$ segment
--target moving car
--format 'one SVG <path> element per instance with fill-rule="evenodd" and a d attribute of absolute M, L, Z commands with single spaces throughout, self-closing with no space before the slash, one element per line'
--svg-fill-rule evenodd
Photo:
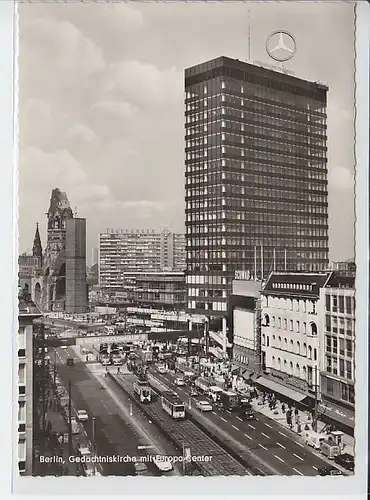
<path fill-rule="evenodd" d="M 77 411 L 77 420 L 82 421 L 87 421 L 89 418 L 87 413 L 86 410 L 81 410 L 81 409 Z"/>
<path fill-rule="evenodd" d="M 246 409 L 242 409 L 239 413 L 239 417 L 244 420 L 255 420 L 256 418 L 254 413 L 252 409 L 250 408 L 244 408 Z"/>
<path fill-rule="evenodd" d="M 190 395 L 191 397 L 195 397 L 199 395 L 199 392 L 194 388 L 193 387 L 190 391 Z"/>
<path fill-rule="evenodd" d="M 318 471 L 320 476 L 339 476 L 339 475 L 343 476 L 343 473 L 338 469 L 333 466 L 325 466 L 327 467 L 319 468 Z"/>
<path fill-rule="evenodd" d="M 176 384 L 174 385 L 181 386 L 185 386 L 185 382 L 183 378 L 176 378 L 174 382 Z"/>
<path fill-rule="evenodd" d="M 73 366 L 74 364 L 74 358 L 70 357 L 68 358 L 67 359 L 67 366 Z"/>
<path fill-rule="evenodd" d="M 339 455 L 334 458 L 335 463 L 336 463 L 341 466 L 348 470 L 353 472 L 354 470 L 354 457 L 348 453 L 344 453 Z"/>
<path fill-rule="evenodd" d="M 168 368 L 167 367 L 163 365 L 159 365 L 158 368 L 158 372 L 162 374 L 165 374 L 169 372 Z"/>
<path fill-rule="evenodd" d="M 212 405 L 207 401 L 198 401 L 196 404 L 196 408 L 200 410 L 201 411 L 212 411 L 213 409 Z"/>

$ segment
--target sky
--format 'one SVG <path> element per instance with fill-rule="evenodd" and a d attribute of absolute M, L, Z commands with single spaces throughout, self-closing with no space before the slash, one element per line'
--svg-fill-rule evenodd
<path fill-rule="evenodd" d="M 227 3 L 43 3 L 19 3 L 19 250 L 24 253 L 32 248 L 35 226 L 39 222 L 42 244 L 46 245 L 46 214 L 52 189 L 56 187 L 67 193 L 71 206 L 78 216 L 87 218 L 88 263 L 92 248 L 98 246 L 98 233 L 108 228 L 167 228 L 184 233 L 184 68 L 224 55 L 246 61 L 248 55 L 248 17 L 251 19 L 251 62 L 277 64 L 265 53 L 266 38 L 275 30 L 288 30 L 296 39 L 297 53 L 284 65 L 298 77 L 324 83 L 329 87 L 328 104 L 329 256 L 331 260 L 345 260 L 354 256 L 354 75 L 353 6 L 342 2 Z"/>

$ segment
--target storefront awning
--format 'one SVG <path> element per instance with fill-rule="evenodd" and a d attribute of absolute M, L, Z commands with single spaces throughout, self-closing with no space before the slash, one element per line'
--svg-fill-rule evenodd
<path fill-rule="evenodd" d="M 264 377 L 260 377 L 254 380 L 258 384 L 276 393 L 293 400 L 299 403 L 303 401 L 307 396 L 307 395 L 300 393 L 296 391 Z"/>
<path fill-rule="evenodd" d="M 319 404 L 319 412 L 323 417 L 327 417 L 336 421 L 346 426 L 354 428 L 355 422 L 355 418 L 354 411 L 349 409 L 343 408 L 330 402 L 323 402 Z"/>

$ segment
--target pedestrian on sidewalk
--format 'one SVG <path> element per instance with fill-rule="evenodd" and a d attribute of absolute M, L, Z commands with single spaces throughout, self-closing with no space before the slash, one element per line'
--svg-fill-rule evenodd
<path fill-rule="evenodd" d="M 118 366 L 117 370 L 117 374 L 120 374 L 120 367 Z"/>

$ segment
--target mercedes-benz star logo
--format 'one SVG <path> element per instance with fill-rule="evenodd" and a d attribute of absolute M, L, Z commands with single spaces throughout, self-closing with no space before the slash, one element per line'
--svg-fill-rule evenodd
<path fill-rule="evenodd" d="M 291 34 L 286 31 L 276 31 L 271 34 L 268 38 L 266 42 L 266 49 L 267 53 L 270 57 L 276 61 L 283 62 L 287 61 L 293 57 L 296 51 L 296 43 L 294 38 Z"/>

